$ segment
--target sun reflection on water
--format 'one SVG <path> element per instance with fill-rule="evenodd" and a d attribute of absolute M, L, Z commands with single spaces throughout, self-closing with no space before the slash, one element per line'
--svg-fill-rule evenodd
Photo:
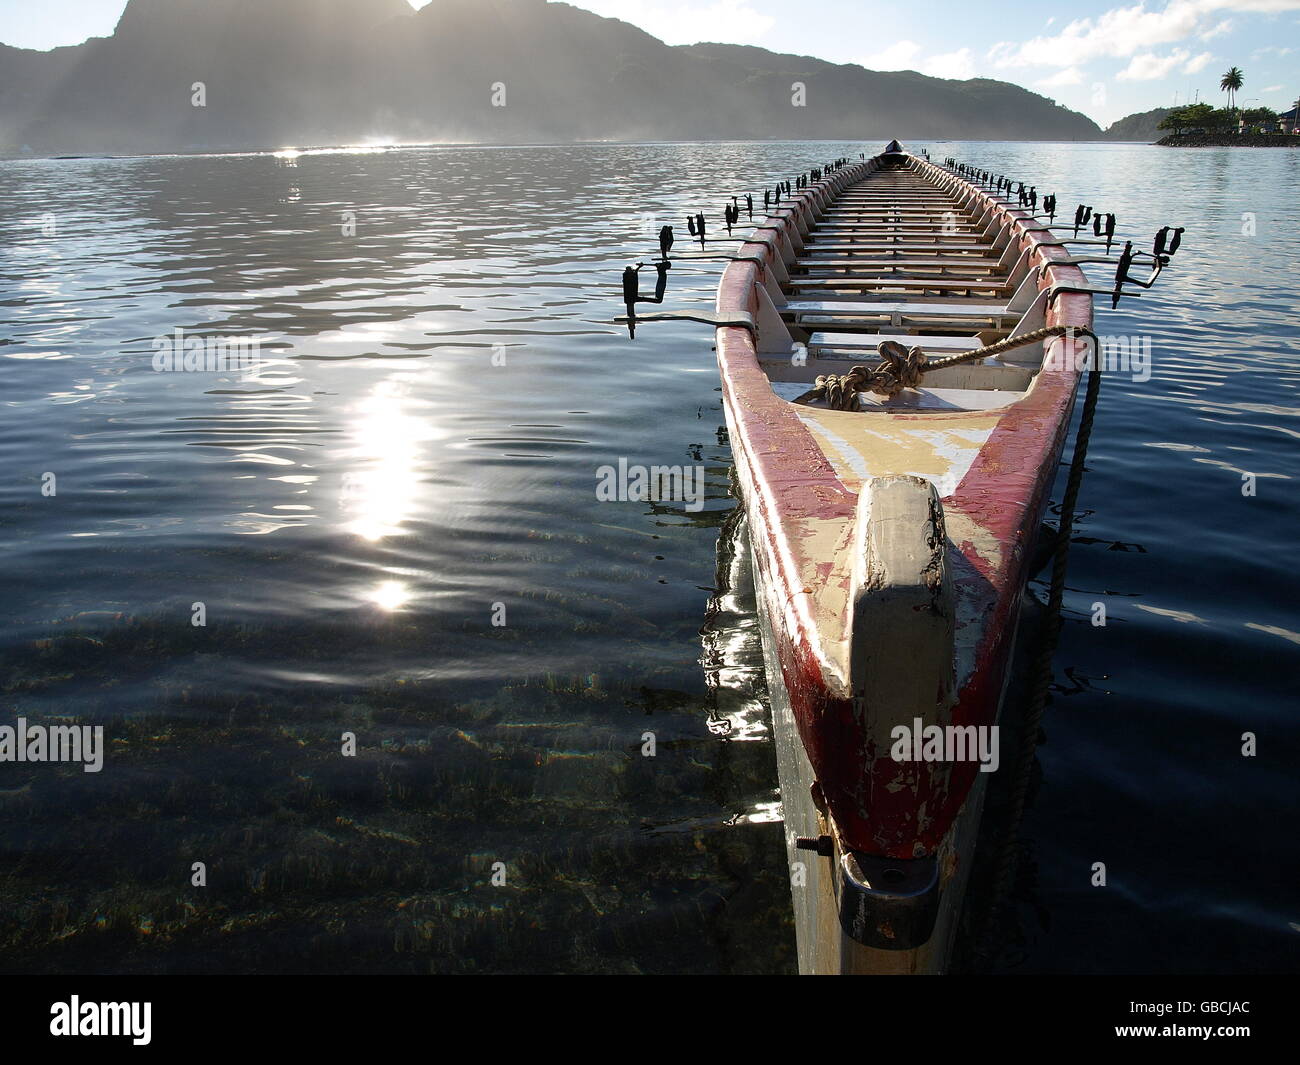
<path fill-rule="evenodd" d="M 381 583 L 368 594 L 368 600 L 385 610 L 392 611 L 397 610 L 409 600 L 411 593 L 409 587 L 401 582 L 392 580 L 388 580 Z"/>
<path fill-rule="evenodd" d="M 397 534 L 414 507 L 420 479 L 421 445 L 432 434 L 424 422 L 410 413 L 407 374 L 381 381 L 358 407 L 359 416 L 352 431 L 357 445 L 353 448 L 354 465 L 343 481 L 342 507 L 350 516 L 347 529 L 371 542 Z"/>

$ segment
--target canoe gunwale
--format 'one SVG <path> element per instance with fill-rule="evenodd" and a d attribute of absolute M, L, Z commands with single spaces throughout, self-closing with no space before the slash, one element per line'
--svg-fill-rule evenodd
<path fill-rule="evenodd" d="M 813 596 L 806 594 L 807 563 L 786 530 L 793 521 L 852 522 L 859 492 L 846 485 L 794 406 L 774 392 L 759 357 L 781 357 L 744 328 L 724 325 L 715 331 L 723 396 L 755 545 L 754 564 L 762 566 L 774 597 L 767 603 L 785 688 L 789 691 L 804 748 L 818 773 L 837 764 L 850 776 L 843 747 L 853 743 L 851 695 L 845 673 L 834 661 Z M 989 724 L 990 704 L 995 719 L 1025 579 L 1029 542 L 1043 514 L 1070 423 L 1084 342 L 1060 337 L 1051 342 L 1027 392 L 996 412 L 1002 417 L 943 506 L 974 523 L 997 543 L 1002 556 L 990 565 L 969 543 L 952 544 L 998 592 L 977 646 L 978 671 L 968 679 L 962 701 L 981 704 L 967 714 Z M 829 821 L 843 848 L 887 857 L 910 858 L 938 853 L 973 782 L 976 766 L 953 766 L 950 782 L 926 820 L 903 808 L 866 807 L 861 792 L 828 786 Z M 798 201 L 760 223 L 776 229 L 775 240 L 743 243 L 739 254 L 753 259 L 730 262 L 719 281 L 716 308 L 722 315 L 746 310 L 762 325 L 767 288 L 784 265 L 777 248 L 799 248 L 826 206 L 876 169 L 876 159 L 843 168 L 795 196 Z M 1047 244 L 1026 211 L 1002 202 L 935 164 L 913 159 L 914 169 L 959 191 L 1005 226 L 1019 251 L 1029 249 L 1040 291 L 1052 284 L 1086 284 L 1082 271 L 1070 263 L 1043 269 L 1047 262 L 1067 258 L 1064 250 Z M 1058 294 L 1045 308 L 1045 323 L 1092 327 L 1092 300 L 1088 294 Z M 924 421 L 930 412 L 888 413 L 889 418 Z"/>

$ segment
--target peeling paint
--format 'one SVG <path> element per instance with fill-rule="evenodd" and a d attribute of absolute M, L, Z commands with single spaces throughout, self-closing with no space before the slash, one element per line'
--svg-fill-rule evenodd
<path fill-rule="evenodd" d="M 885 413 L 880 411 L 842 412 L 793 406 L 776 394 L 758 361 L 753 338 L 745 328 L 721 327 L 716 334 L 724 404 L 754 545 L 760 606 L 771 627 L 784 689 L 836 829 L 852 849 L 902 858 L 935 853 L 945 842 L 976 776 L 976 765 L 921 763 L 900 767 L 889 758 L 889 742 L 858 716 L 847 684 L 857 496 L 869 477 L 904 472 L 932 480 L 943 499 L 954 600 L 956 703 L 936 710 L 936 720 L 961 725 L 991 724 L 996 716 L 1025 573 L 1026 545 L 1041 518 L 1069 423 L 1079 371 L 1043 368 L 1019 400 L 994 411 Z M 728 264 L 718 288 L 719 311 L 756 310 L 757 264 L 739 261 Z M 1091 325 L 1091 299 L 1085 295 L 1060 296 L 1048 314 L 1048 324 Z M 1035 232 L 1019 237 L 1041 260 L 1063 257 Z M 1083 281 L 1078 268 L 1063 265 L 1055 270 L 1057 281 Z M 771 245 L 748 243 L 740 253 L 772 259 Z M 1073 367 L 1076 360 L 1061 357 L 1055 367 Z"/>

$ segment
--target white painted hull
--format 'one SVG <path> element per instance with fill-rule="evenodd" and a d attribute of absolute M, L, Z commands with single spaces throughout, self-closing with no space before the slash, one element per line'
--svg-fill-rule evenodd
<path fill-rule="evenodd" d="M 808 973 L 942 973 L 949 968 L 989 778 L 969 755 L 894 757 L 895 733 L 934 728 L 989 733 L 1000 719 L 1032 545 L 1063 447 L 1079 375 L 1079 338 L 1060 333 L 1091 326 L 1090 295 L 1052 286 L 1084 277 L 1023 210 L 927 162 L 880 158 L 841 171 L 785 201 L 764 229 L 776 237 L 752 240 L 724 272 L 718 292 L 717 352 L 738 483 L 743 489 L 777 752 L 801 971 Z M 929 367 L 922 382 L 867 398 L 859 386 L 844 403 L 842 375 L 867 347 L 902 348 L 914 360 L 928 347 L 976 350 L 1013 332 L 1028 338 L 1003 360 Z M 840 260 L 847 253 L 944 256 L 943 259 Z M 950 234 L 942 218 L 960 219 Z"/>
<path fill-rule="evenodd" d="M 872 974 L 941 974 L 947 972 L 974 855 L 988 777 L 981 773 L 944 847 L 950 856 L 941 863 L 945 873 L 938 918 L 932 938 L 917 950 L 889 951 L 863 946 L 844 933 L 840 925 L 834 869 L 840 855 L 829 858 L 795 847 L 797 838 L 822 836 L 828 829 L 812 798 L 815 775 L 801 740 L 776 656 L 760 567 L 752 567 L 766 672 L 784 823 L 784 833 L 801 975 Z M 749 540 L 748 553 L 752 561 L 761 545 Z M 742 535 L 749 537 L 748 521 Z"/>

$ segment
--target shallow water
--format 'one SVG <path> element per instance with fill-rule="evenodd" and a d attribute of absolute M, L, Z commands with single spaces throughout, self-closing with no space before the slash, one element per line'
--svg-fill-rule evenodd
<path fill-rule="evenodd" d="M 106 768 L 0 764 L 0 845 L 5 853 L 0 964 L 12 971 L 790 971 L 794 960 L 775 776 L 751 606 L 717 545 L 734 500 L 710 333 L 690 324 L 645 325 L 634 343 L 614 324 L 621 267 L 651 253 L 659 226 L 866 145 L 775 144 L 439 149 L 0 163 L 0 428 L 4 715 L 105 725 Z M 1084 484 L 1040 788 L 1025 821 L 1018 931 L 995 964 L 1000 971 L 1273 971 L 1295 968 L 1295 839 L 1284 827 L 1295 796 L 1300 580 L 1285 556 L 1295 541 L 1299 363 L 1293 292 L 1300 252 L 1300 153 L 1284 150 L 1171 150 L 1135 145 L 930 143 L 935 158 L 951 155 L 1118 214 L 1120 232 L 1145 240 L 1161 224 L 1187 225 L 1184 250 L 1157 289 L 1099 314 L 1099 333 L 1152 338 L 1151 379 L 1107 378 Z M 259 375 L 154 372 L 154 339 L 175 332 L 257 338 L 264 364 Z M 703 467 L 704 505 L 598 501 L 597 469 L 619 462 Z M 673 271 L 668 305 L 712 304 L 717 267 L 683 262 Z M 342 733 L 356 733 L 358 756 L 339 757 Z M 206 862 L 208 886 L 190 887 L 192 863 Z M 1244 731 L 1258 735 L 1259 755 L 1240 756 Z M 1089 885 L 1100 860 L 1110 886 Z"/>

